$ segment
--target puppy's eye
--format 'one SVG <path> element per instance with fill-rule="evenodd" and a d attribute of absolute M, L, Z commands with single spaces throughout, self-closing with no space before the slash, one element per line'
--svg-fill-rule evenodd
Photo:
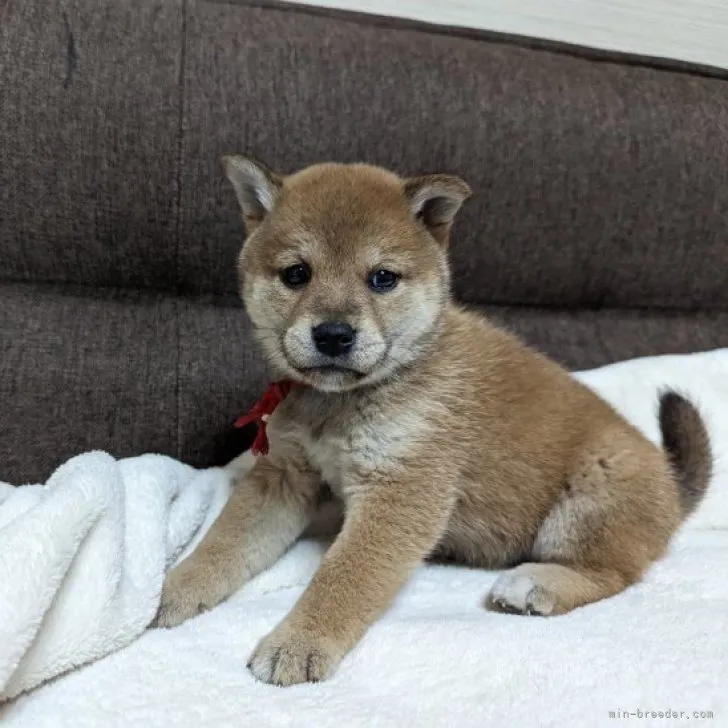
<path fill-rule="evenodd" d="M 379 269 L 371 273 L 368 280 L 368 283 L 371 289 L 376 292 L 385 292 L 394 288 L 397 284 L 399 280 L 399 275 L 391 271 L 383 269 Z"/>
<path fill-rule="evenodd" d="M 289 288 L 298 288 L 307 284 L 311 278 L 311 271 L 308 265 L 304 264 L 296 264 L 283 269 L 280 272 L 281 279 Z"/>

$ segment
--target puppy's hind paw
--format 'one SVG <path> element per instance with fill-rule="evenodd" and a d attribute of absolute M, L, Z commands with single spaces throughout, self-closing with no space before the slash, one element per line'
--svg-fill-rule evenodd
<path fill-rule="evenodd" d="M 490 610 L 504 613 L 534 616 L 549 616 L 555 613 L 557 600 L 554 595 L 540 585 L 530 576 L 513 572 L 506 572 L 497 579 L 486 599 L 486 608 Z"/>

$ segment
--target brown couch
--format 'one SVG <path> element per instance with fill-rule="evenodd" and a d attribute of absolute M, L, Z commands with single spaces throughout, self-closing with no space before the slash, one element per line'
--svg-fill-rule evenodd
<path fill-rule="evenodd" d="M 584 368 L 639 355 L 700 350 L 728 344 L 728 79 L 718 71 L 595 53 L 481 33 L 266 3 L 229 0 L 0 0 L 0 478 L 18 482 L 44 478 L 55 464 L 79 451 L 100 447 L 120 456 L 149 451 L 169 453 L 197 465 L 221 462 L 242 444 L 230 439 L 230 423 L 259 393 L 267 379 L 236 296 L 234 265 L 243 234 L 233 194 L 223 182 L 217 159 L 221 153 L 250 152 L 283 172 L 320 160 L 365 160 L 408 172 L 457 171 L 476 191 L 457 227 L 452 251 L 457 297 L 482 308 L 570 367 Z"/>

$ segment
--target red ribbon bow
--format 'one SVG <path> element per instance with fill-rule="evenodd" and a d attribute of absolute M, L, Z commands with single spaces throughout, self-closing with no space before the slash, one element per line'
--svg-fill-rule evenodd
<path fill-rule="evenodd" d="M 268 454 L 269 446 L 266 429 L 268 419 L 278 406 L 298 384 L 290 380 L 280 380 L 271 384 L 257 403 L 253 406 L 249 412 L 235 421 L 234 426 L 239 428 L 255 422 L 259 425 L 256 437 L 251 447 L 253 455 Z"/>

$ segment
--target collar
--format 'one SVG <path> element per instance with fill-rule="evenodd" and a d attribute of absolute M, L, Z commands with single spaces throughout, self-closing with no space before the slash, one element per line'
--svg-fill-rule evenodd
<path fill-rule="evenodd" d="M 243 427 L 254 422 L 258 425 L 257 435 L 251 447 L 251 451 L 255 455 L 267 454 L 269 449 L 266 427 L 269 417 L 294 388 L 302 386 L 292 380 L 280 380 L 270 384 L 256 404 L 250 409 L 248 413 L 240 417 L 235 421 L 234 426 L 238 428 Z"/>

